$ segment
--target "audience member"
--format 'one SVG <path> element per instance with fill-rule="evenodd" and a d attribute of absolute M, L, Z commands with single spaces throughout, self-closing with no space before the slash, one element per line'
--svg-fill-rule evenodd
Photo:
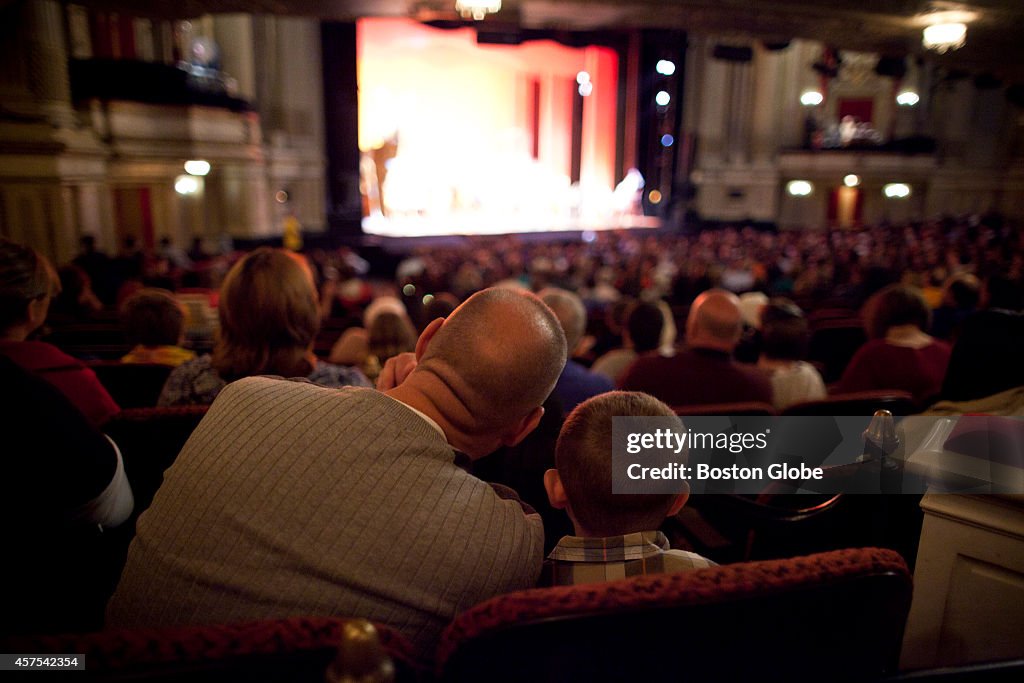
<path fill-rule="evenodd" d="M 139 525 L 119 586 L 107 609 L 109 627 L 223 622 L 308 614 L 364 617 L 400 630 L 424 653 L 430 653 L 444 628 L 458 612 L 499 593 L 533 586 L 541 569 L 542 521 L 455 464 L 457 451 L 473 459 L 522 440 L 537 425 L 566 358 L 565 338 L 557 320 L 535 295 L 489 288 L 471 297 L 446 319 L 433 321 L 419 338 L 415 353 L 395 357 L 383 370 L 377 391 L 359 388 L 328 390 L 311 384 L 267 378 L 248 378 L 227 387 L 187 443 Z"/>
<path fill-rule="evenodd" d="M 586 327 L 586 311 L 582 302 L 576 294 L 567 290 L 556 288 L 546 288 L 538 293 L 541 299 L 555 314 L 564 332 L 567 343 L 567 361 L 554 390 L 566 414 L 570 412 L 580 403 L 588 398 L 613 389 L 614 385 L 606 376 L 594 373 L 572 359 L 573 353 L 583 337 Z"/>
<path fill-rule="evenodd" d="M 713 289 L 700 294 L 691 306 L 686 325 L 686 349 L 670 357 L 653 351 L 639 357 L 625 372 L 620 383 L 622 389 L 648 393 L 673 406 L 738 402 L 772 402 L 772 387 L 768 376 L 757 368 L 735 362 L 731 355 L 742 335 L 742 322 L 738 299 L 732 292 Z"/>
<path fill-rule="evenodd" d="M 68 265 L 58 268 L 59 294 L 52 299 L 47 318 L 47 325 L 86 323 L 94 321 L 103 308 L 103 304 L 93 292 L 89 275 L 81 268 L 74 265 Z"/>
<path fill-rule="evenodd" d="M 448 292 L 442 292 L 434 295 L 423 307 L 422 312 L 422 323 L 420 327 L 420 332 L 432 321 L 437 318 L 444 318 L 451 314 L 459 304 L 459 300 L 452 294 Z"/>
<path fill-rule="evenodd" d="M 44 323 L 52 297 L 57 293 L 57 277 L 47 260 L 32 248 L 0 239 L 0 353 L 24 369 L 38 374 L 55 386 L 95 425 L 102 425 L 120 411 L 119 407 L 89 368 L 51 344 L 30 339 L 31 335 Z"/>
<path fill-rule="evenodd" d="M 576 535 L 563 537 L 548 556 L 542 579 L 543 584 L 562 585 L 584 584 L 653 573 L 669 573 L 710 567 L 716 564 L 696 553 L 670 549 L 668 539 L 657 529 L 667 516 L 675 515 L 685 504 L 689 494 L 612 494 L 612 424 L 614 416 L 665 417 L 678 421 L 673 411 L 662 402 L 642 393 L 609 392 L 583 402 L 569 415 L 560 433 L 556 448 L 556 468 L 545 472 L 545 484 L 552 507 L 566 509 L 574 527 Z"/>
<path fill-rule="evenodd" d="M 352 368 L 319 361 L 311 351 L 320 323 L 320 314 L 311 272 L 303 260 L 282 250 L 260 248 L 238 261 L 229 272 L 222 286 L 218 309 L 220 328 L 212 355 L 205 355 L 180 365 L 171 373 L 158 400 L 160 406 L 211 403 L 228 382 L 252 375 L 277 375 L 285 377 L 305 377 L 314 383 L 329 387 L 352 385 L 369 386 L 361 372 Z"/>
<path fill-rule="evenodd" d="M 183 305 L 175 299 L 171 292 L 159 289 L 143 289 L 130 297 L 121 308 L 121 318 L 129 343 L 133 345 L 133 349 L 120 360 L 125 363 L 151 363 L 178 366 L 195 358 L 195 353 L 182 347 L 185 335 L 186 312 Z"/>
<path fill-rule="evenodd" d="M 636 302 L 628 312 L 625 326 L 622 336 L 624 347 L 609 351 L 596 360 L 592 368 L 593 372 L 608 377 L 613 383 L 617 383 L 626 369 L 635 361 L 639 354 L 654 351 L 664 346 L 662 333 L 666 326 L 666 321 L 661 305 L 652 303 Z"/>
<path fill-rule="evenodd" d="M 329 360 L 333 363 L 358 367 L 371 382 L 375 381 L 387 360 L 394 356 L 414 349 L 417 334 L 402 302 L 393 296 L 382 296 L 372 301 L 363 315 L 364 327 L 353 327 L 346 329 L 331 349 Z"/>
<path fill-rule="evenodd" d="M 939 395 L 950 357 L 951 349 L 947 343 L 935 339 L 923 331 L 930 328 L 930 312 L 918 288 L 896 284 L 885 287 L 870 298 L 864 308 L 865 327 L 869 341 L 855 353 L 839 381 L 832 389 L 837 393 L 884 389 L 908 391 L 918 404 L 924 406 Z"/>
<path fill-rule="evenodd" d="M 948 278 L 944 284 L 940 305 L 933 310 L 931 333 L 934 337 L 945 340 L 955 340 L 965 319 L 975 311 L 979 304 L 981 292 L 981 284 L 973 274 L 967 273 L 958 273 Z"/>
<path fill-rule="evenodd" d="M 805 356 L 809 339 L 809 326 L 801 309 L 788 299 L 778 298 L 769 301 L 761 312 L 761 354 L 757 364 L 759 368 L 769 373 L 772 385 L 773 404 L 777 411 L 800 402 L 824 399 L 827 393 L 823 379 L 816 368 L 803 360 Z"/>
<path fill-rule="evenodd" d="M 80 253 L 71 263 L 82 269 L 88 276 L 93 290 L 101 301 L 106 304 L 113 303 L 119 284 L 116 279 L 116 274 L 109 256 L 97 248 L 95 235 L 85 234 L 80 239 Z"/>
<path fill-rule="evenodd" d="M 4 518 L 11 521 L 4 535 L 9 547 L 4 564 L 0 634 L 56 633 L 80 630 L 98 630 L 102 625 L 103 604 L 113 589 L 119 568 L 104 542 L 102 528 L 116 527 L 126 521 L 132 512 L 133 498 L 118 449 L 55 387 L 0 354 L 0 386 L 7 395 L 0 418 L 5 450 L 4 477 L 0 478 L 0 499 Z"/>
<path fill-rule="evenodd" d="M 1024 355 L 1020 352 L 1024 345 L 1024 315 L 1019 287 L 1003 276 L 993 276 L 986 281 L 983 296 L 986 308 L 967 317 L 953 347 L 941 392 L 942 398 L 948 401 L 975 401 L 1019 387 L 1024 387 Z"/>

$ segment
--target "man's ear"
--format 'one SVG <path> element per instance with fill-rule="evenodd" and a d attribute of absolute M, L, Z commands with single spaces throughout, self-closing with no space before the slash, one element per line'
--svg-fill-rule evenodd
<path fill-rule="evenodd" d="M 45 321 L 49 306 L 49 297 L 44 295 L 36 298 L 30 301 L 27 306 L 25 315 L 30 327 L 34 330 L 41 326 Z"/>
<path fill-rule="evenodd" d="M 568 500 L 557 469 L 547 469 L 543 478 L 545 488 L 549 502 L 554 509 L 565 509 L 568 505 Z"/>
<path fill-rule="evenodd" d="M 513 430 L 503 435 L 501 442 L 503 446 L 507 446 L 511 447 L 518 444 L 530 433 L 538 426 L 540 420 L 544 414 L 544 408 L 540 406 L 535 408 L 516 425 Z"/>
<path fill-rule="evenodd" d="M 420 361 L 430 342 L 434 336 L 443 324 L 445 319 L 446 318 L 437 318 L 432 321 L 427 326 L 420 335 L 417 341 L 415 349 L 416 362 Z"/>

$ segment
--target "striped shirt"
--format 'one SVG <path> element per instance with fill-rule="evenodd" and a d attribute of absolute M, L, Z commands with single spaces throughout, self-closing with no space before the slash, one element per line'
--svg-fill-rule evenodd
<path fill-rule="evenodd" d="M 600 538 L 587 538 L 575 536 L 564 536 L 549 555 L 542 572 L 540 585 L 574 585 L 607 581 L 649 574 L 682 572 L 716 566 L 713 562 L 693 552 L 671 549 L 665 535 L 659 531 L 645 531 L 620 536 Z"/>
<path fill-rule="evenodd" d="M 222 391 L 165 476 L 150 508 L 141 515 L 121 579 L 107 610 L 107 626 L 136 627 L 230 622 L 298 615 L 361 616 L 402 632 L 422 654 L 432 653 L 444 628 L 461 611 L 498 594 L 534 586 L 541 566 L 543 542 L 542 520 L 454 464 L 455 454 L 441 432 L 404 404 L 375 390 L 360 388 L 327 389 L 308 383 L 256 377 L 232 382 Z"/>

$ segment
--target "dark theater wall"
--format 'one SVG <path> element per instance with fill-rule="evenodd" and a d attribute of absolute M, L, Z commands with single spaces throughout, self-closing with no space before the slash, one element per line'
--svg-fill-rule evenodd
<path fill-rule="evenodd" d="M 321 27 L 323 61 L 324 103 L 326 135 L 328 217 L 329 231 L 335 235 L 360 233 L 361 205 L 359 186 L 358 107 L 356 29 L 355 22 L 322 22 Z"/>

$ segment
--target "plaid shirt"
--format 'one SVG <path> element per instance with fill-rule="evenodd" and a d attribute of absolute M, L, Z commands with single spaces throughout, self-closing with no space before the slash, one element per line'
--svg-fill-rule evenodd
<path fill-rule="evenodd" d="M 603 538 L 563 537 L 549 555 L 544 565 L 540 581 L 542 586 L 587 584 L 655 573 L 672 573 L 699 569 L 716 566 L 713 562 L 695 553 L 679 550 L 671 550 L 666 536 L 661 531 L 646 531 L 620 536 Z"/>

